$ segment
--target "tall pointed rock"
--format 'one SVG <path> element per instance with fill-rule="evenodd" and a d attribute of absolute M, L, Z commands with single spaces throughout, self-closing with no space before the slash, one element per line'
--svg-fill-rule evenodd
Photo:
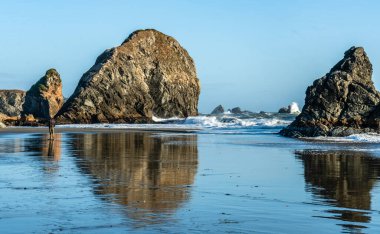
<path fill-rule="evenodd" d="M 193 60 L 185 49 L 173 38 L 155 30 L 150 29 L 136 31 L 129 36 L 120 46 L 107 50 L 97 58 L 95 65 L 83 75 L 75 91 L 57 115 L 58 121 L 76 123 L 111 122 L 143 122 L 150 121 L 153 115 L 159 117 L 170 117 L 174 116 L 183 117 L 197 115 L 197 109 L 200 86 Z"/>
<path fill-rule="evenodd" d="M 34 117 L 48 119 L 55 116 L 55 115 L 62 106 L 64 102 L 64 99 L 62 93 L 62 82 L 59 73 L 54 69 L 49 69 L 43 77 L 36 83 L 26 92 L 25 101 L 23 105 L 23 109 L 22 114 L 27 115 L 32 114 Z"/>
<path fill-rule="evenodd" d="M 344 58 L 340 61 L 323 77 L 314 81 L 313 85 L 308 87 L 306 93 L 305 104 L 300 115 L 287 127 L 280 134 L 293 137 L 310 136 L 343 136 L 363 132 L 371 131 L 374 129 L 366 129 L 368 126 L 368 119 L 380 101 L 380 96 L 372 81 L 372 65 L 367 55 L 362 47 L 353 47 L 345 52 Z"/>

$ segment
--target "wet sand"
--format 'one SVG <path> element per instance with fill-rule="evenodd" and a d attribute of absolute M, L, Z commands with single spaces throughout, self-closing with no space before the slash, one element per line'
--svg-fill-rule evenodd
<path fill-rule="evenodd" d="M 72 128 L 58 127 L 54 129 L 55 133 L 70 133 L 74 132 L 81 133 L 101 133 L 124 132 L 159 132 L 190 133 L 194 133 L 200 130 L 192 128 L 185 129 L 187 128 L 161 128 L 157 127 L 153 128 Z M 5 133 L 3 134 L 18 133 L 48 133 L 48 127 L 10 127 L 6 128 L 0 128 L 0 134 Z"/>
<path fill-rule="evenodd" d="M 0 130 L 0 229 L 1 233 L 57 233 L 117 233 L 129 231 L 163 233 L 202 233 L 206 232 L 251 233 L 333 233 L 348 232 L 375 233 L 380 230 L 380 161 L 378 145 L 329 144 L 306 142 L 281 137 L 273 134 L 249 135 L 207 134 L 179 131 L 147 131 L 111 129 L 57 129 L 54 142 L 48 140 L 47 129 L 20 128 Z"/>

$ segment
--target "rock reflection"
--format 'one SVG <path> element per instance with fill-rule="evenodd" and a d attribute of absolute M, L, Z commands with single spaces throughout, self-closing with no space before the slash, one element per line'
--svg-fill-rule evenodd
<path fill-rule="evenodd" d="M 330 218 L 350 222 L 367 223 L 371 221 L 371 190 L 378 179 L 380 174 L 380 159 L 372 156 L 368 152 L 350 151 L 320 151 L 307 150 L 296 152 L 298 158 L 303 161 L 305 181 L 309 185 L 308 189 L 316 196 L 316 200 L 338 207 L 345 209 L 332 209 L 326 212 L 330 215 L 322 218 Z M 349 224 L 340 224 L 346 229 L 360 229 L 366 226 Z"/>
<path fill-rule="evenodd" d="M 23 151 L 26 152 L 32 153 L 34 155 L 38 156 L 42 156 L 42 158 L 47 160 L 50 161 L 59 161 L 61 158 L 61 134 L 55 134 L 55 139 L 53 140 L 49 140 L 49 135 L 47 134 L 39 134 L 34 137 L 24 139 L 23 147 Z"/>
<path fill-rule="evenodd" d="M 35 156 L 39 156 L 49 161 L 59 161 L 61 157 L 61 134 L 55 134 L 55 140 L 49 140 L 49 136 L 46 134 L 35 134 L 31 137 L 25 138 L 11 138 L 1 141 L 0 146 L 0 152 L 3 154 L 16 153 L 20 153 L 24 152 L 30 155 Z"/>
<path fill-rule="evenodd" d="M 95 182 L 95 193 L 105 199 L 111 200 L 123 205 L 129 217 L 140 221 L 151 222 L 158 222 L 166 214 L 171 214 L 190 198 L 190 186 L 193 184 L 198 162 L 197 135 L 156 135 L 152 133 L 137 133 L 131 132 L 128 133 L 70 134 L 72 152 L 78 159 L 78 164 L 82 171 L 92 176 Z"/>

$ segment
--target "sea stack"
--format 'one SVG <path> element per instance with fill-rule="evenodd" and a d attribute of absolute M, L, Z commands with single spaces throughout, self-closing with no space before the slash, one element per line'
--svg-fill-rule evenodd
<path fill-rule="evenodd" d="M 340 61 L 323 77 L 314 81 L 312 85 L 307 88 L 306 93 L 305 104 L 300 115 L 298 115 L 294 122 L 280 132 L 283 136 L 300 137 L 306 136 L 310 137 L 319 136 L 345 136 L 357 133 L 375 132 L 378 131 L 378 122 L 374 111 L 380 100 L 380 96 L 372 81 L 372 65 L 367 55 L 362 47 L 353 47 L 345 52 L 344 58 Z"/>
<path fill-rule="evenodd" d="M 153 116 L 164 118 L 176 116 L 181 117 L 193 116 L 198 114 L 197 108 L 200 91 L 200 85 L 193 60 L 185 49 L 173 38 L 153 29 L 134 31 L 120 46 L 107 50 L 98 57 L 94 65 L 82 76 L 77 87 L 72 95 L 57 114 L 58 122 L 81 123 L 87 123 L 102 122 L 106 123 L 139 122 L 150 122 Z"/>
<path fill-rule="evenodd" d="M 218 106 L 214 108 L 214 109 L 211 113 L 211 115 L 219 115 L 224 113 L 225 111 L 222 105 L 218 105 Z"/>
<path fill-rule="evenodd" d="M 62 82 L 59 73 L 54 69 L 49 69 L 43 77 L 36 83 L 26 92 L 25 101 L 23 105 L 22 115 L 32 115 L 36 118 L 48 119 L 54 116 L 58 111 L 62 107 L 64 100 L 62 93 Z"/>
<path fill-rule="evenodd" d="M 7 116 L 16 117 L 20 116 L 25 98 L 25 92 L 20 90 L 0 90 L 0 114 L 6 115 Z"/>

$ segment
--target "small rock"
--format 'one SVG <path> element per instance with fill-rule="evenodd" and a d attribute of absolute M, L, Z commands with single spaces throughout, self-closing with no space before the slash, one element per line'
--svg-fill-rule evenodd
<path fill-rule="evenodd" d="M 300 110 L 297 103 L 296 102 L 292 102 L 288 107 L 283 107 L 279 109 L 278 113 L 282 113 L 295 114 L 300 114 Z"/>
<path fill-rule="evenodd" d="M 236 108 L 232 108 L 231 113 L 236 114 L 240 114 L 244 113 L 242 112 L 240 107 L 234 107 Z"/>
<path fill-rule="evenodd" d="M 211 113 L 211 115 L 216 115 L 223 114 L 225 112 L 223 106 L 221 105 L 219 105 L 215 108 L 214 109 Z"/>
<path fill-rule="evenodd" d="M 279 109 L 278 113 L 289 113 L 289 109 L 287 107 L 283 107 Z"/>

